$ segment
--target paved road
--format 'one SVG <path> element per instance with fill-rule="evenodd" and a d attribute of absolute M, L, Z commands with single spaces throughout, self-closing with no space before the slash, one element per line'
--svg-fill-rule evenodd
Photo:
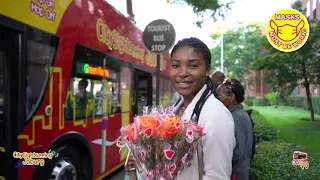
<path fill-rule="evenodd" d="M 125 173 L 124 169 L 121 169 L 113 173 L 108 177 L 104 178 L 104 180 L 124 180 Z"/>

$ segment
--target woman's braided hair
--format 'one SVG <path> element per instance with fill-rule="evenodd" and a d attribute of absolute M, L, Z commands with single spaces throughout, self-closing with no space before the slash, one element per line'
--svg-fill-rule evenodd
<path fill-rule="evenodd" d="M 173 48 L 171 52 L 171 58 L 176 51 L 182 47 L 188 46 L 193 48 L 195 52 L 200 53 L 202 54 L 206 64 L 206 68 L 210 69 L 211 61 L 211 53 L 207 45 L 197 38 L 193 37 L 189 37 L 191 38 L 186 38 L 179 41 L 178 42 Z M 194 110 L 191 117 L 192 119 L 196 114 L 195 119 L 197 123 L 202 108 L 205 102 L 214 91 L 214 87 L 212 82 L 209 76 L 207 76 L 206 79 L 207 88 L 206 89 L 200 98 L 195 106 Z M 176 106 L 179 102 L 179 101 L 175 103 Z"/>

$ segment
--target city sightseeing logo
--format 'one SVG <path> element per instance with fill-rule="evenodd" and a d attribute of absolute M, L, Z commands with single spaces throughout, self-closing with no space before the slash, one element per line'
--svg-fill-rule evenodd
<path fill-rule="evenodd" d="M 272 16 L 268 22 L 266 29 L 266 35 L 269 42 L 273 47 L 280 51 L 285 52 L 292 52 L 302 47 L 306 42 L 309 36 L 309 26 L 308 22 L 306 18 L 303 14 L 296 10 L 292 9 L 285 9 L 277 12 Z"/>
<path fill-rule="evenodd" d="M 55 152 L 56 151 L 50 149 L 48 152 L 41 153 L 31 152 L 19 152 L 15 151 L 13 154 L 13 157 L 17 159 L 21 159 L 16 163 L 15 167 L 18 168 L 24 166 L 44 166 L 45 164 L 45 159 L 50 159 L 57 158 L 59 155 L 59 153 Z"/>
<path fill-rule="evenodd" d="M 307 159 L 308 157 L 307 153 L 298 151 L 294 151 L 293 156 L 292 165 L 295 166 L 300 166 L 302 170 L 303 169 L 308 169 L 309 167 L 309 163 Z"/>

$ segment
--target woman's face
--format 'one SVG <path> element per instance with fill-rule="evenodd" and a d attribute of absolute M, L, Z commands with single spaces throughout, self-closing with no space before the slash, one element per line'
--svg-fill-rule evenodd
<path fill-rule="evenodd" d="M 197 53 L 191 46 L 185 46 L 178 49 L 173 55 L 170 62 L 171 67 L 170 72 L 170 79 L 173 86 L 178 93 L 183 96 L 188 96 L 198 92 L 202 88 L 204 84 L 206 79 L 206 75 L 209 70 L 207 67 L 202 53 Z"/>
<path fill-rule="evenodd" d="M 235 99 L 235 97 L 231 90 L 226 86 L 226 85 L 222 84 L 219 86 L 218 87 L 216 91 L 218 99 L 228 108 L 230 108 L 231 107 L 233 102 Z"/>

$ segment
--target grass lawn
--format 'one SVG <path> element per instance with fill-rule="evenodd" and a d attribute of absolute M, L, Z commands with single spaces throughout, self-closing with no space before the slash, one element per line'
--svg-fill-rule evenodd
<path fill-rule="evenodd" d="M 258 111 L 262 115 L 273 125 L 275 129 L 280 131 L 279 134 L 279 138 L 288 142 L 300 144 L 306 148 L 306 152 L 315 159 L 320 160 L 320 115 L 315 115 L 315 119 L 318 121 L 312 122 L 300 119 L 305 119 L 310 118 L 310 113 L 302 109 L 297 109 L 299 108 L 281 106 L 276 109 L 272 106 L 260 107 L 262 106 L 255 106 L 250 108 Z"/>

